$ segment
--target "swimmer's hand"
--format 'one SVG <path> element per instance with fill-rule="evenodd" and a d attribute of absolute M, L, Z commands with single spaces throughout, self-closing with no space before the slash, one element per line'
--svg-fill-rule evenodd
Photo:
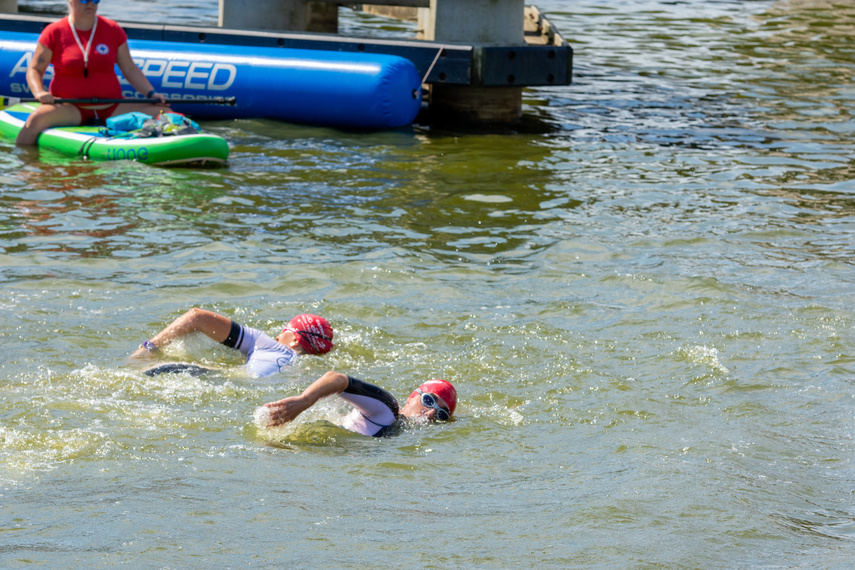
<path fill-rule="evenodd" d="M 266 427 L 274 427 L 292 421 L 304 411 L 310 407 L 314 402 L 309 401 L 302 395 L 300 396 L 289 397 L 278 401 L 264 404 L 269 413 L 269 420 Z"/>
<path fill-rule="evenodd" d="M 151 353 L 145 349 L 139 348 L 128 357 L 129 360 L 135 360 L 143 358 L 151 357 Z"/>
<path fill-rule="evenodd" d="M 138 349 L 129 356 L 131 360 L 143 358 L 150 358 L 154 356 L 158 351 L 159 353 L 159 348 L 150 341 L 145 341 L 140 345 Z"/>
<path fill-rule="evenodd" d="M 341 393 L 349 386 L 349 378 L 344 374 L 330 370 L 306 388 L 300 396 L 289 397 L 278 401 L 265 404 L 264 406 L 269 412 L 269 421 L 266 427 L 274 427 L 292 421 L 301 413 L 312 406 L 321 398 Z"/>

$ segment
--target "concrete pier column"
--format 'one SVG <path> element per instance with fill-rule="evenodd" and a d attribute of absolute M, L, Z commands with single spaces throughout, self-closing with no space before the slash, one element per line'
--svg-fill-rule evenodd
<path fill-rule="evenodd" d="M 219 26 L 240 29 L 258 29 L 282 31 L 303 31 L 325 33 L 337 33 L 338 23 L 338 6 L 335 2 L 303 0 L 219 0 Z"/>
<path fill-rule="evenodd" d="M 430 10 L 420 11 L 420 26 L 424 31 L 424 39 L 440 42 L 446 41 L 493 45 L 525 45 L 524 30 L 524 0 L 430 0 Z M 518 121 L 522 114 L 522 87 L 490 87 L 447 85 L 435 83 L 430 86 L 430 105 L 432 118 L 442 121 L 460 121 L 478 124 L 510 124 Z"/>
<path fill-rule="evenodd" d="M 414 21 L 418 21 L 418 8 L 406 6 L 393 6 L 370 4 L 363 4 L 361 7 L 362 11 L 394 19 Z"/>
<path fill-rule="evenodd" d="M 0 0 L 0 12 L 7 13 L 18 13 L 18 4 L 17 0 Z"/>

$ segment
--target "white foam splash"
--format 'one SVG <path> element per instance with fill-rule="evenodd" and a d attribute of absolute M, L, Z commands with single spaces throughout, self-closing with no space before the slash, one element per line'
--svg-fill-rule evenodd
<path fill-rule="evenodd" d="M 721 363 L 719 359 L 719 351 L 711 347 L 703 346 L 694 346 L 681 349 L 682 352 L 690 362 L 709 366 L 721 373 L 727 374 L 731 371 Z"/>
<path fill-rule="evenodd" d="M 260 406 L 255 409 L 253 416 L 254 423 L 257 427 L 262 429 L 266 428 L 270 420 L 270 412 L 268 408 L 264 406 Z"/>
<path fill-rule="evenodd" d="M 463 197 L 464 199 L 470 201 L 476 201 L 486 203 L 504 203 L 513 201 L 511 197 L 500 195 L 471 194 Z"/>

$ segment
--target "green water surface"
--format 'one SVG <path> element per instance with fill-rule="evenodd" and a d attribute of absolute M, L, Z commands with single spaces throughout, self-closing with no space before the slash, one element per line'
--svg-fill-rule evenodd
<path fill-rule="evenodd" d="M 0 144 L 0 556 L 1 567 L 257 567 L 848 568 L 854 539 L 855 312 L 853 308 L 855 210 L 852 147 L 854 9 L 843 2 L 548 2 L 538 4 L 575 47 L 574 85 L 525 91 L 525 125 L 516 131 L 445 130 L 423 126 L 367 134 L 249 119 L 206 123 L 233 146 L 228 168 L 215 170 L 160 169 L 128 162 L 90 163 Z M 334 324 L 336 351 L 304 359 L 286 373 L 267 379 L 248 378 L 232 351 L 195 336 L 169 348 L 164 359 L 199 362 L 219 369 L 212 377 L 146 376 L 126 356 L 191 306 L 201 306 L 273 334 L 300 311 L 322 314 Z M 269 430 L 254 420 L 257 406 L 298 392 L 329 368 L 380 384 L 402 400 L 422 381 L 439 376 L 456 384 L 460 398 L 453 423 L 409 426 L 396 438 L 370 439 L 336 427 L 347 406 L 326 400 L 286 427 Z M 216 18 L 214 3 L 191 2 L 183 8 L 207 26 Z M 379 17 L 346 16 L 345 26 L 387 33 Z M 114 5 L 112 17 L 166 2 Z"/>

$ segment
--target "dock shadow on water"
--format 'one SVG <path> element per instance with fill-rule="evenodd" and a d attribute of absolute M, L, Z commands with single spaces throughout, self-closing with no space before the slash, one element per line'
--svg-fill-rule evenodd
<path fill-rule="evenodd" d="M 217 171 L 165 170 L 124 162 L 99 164 L 26 152 L 0 140 L 0 344 L 0 509 L 8 523 L 0 538 L 3 566 L 119 565 L 348 567 L 397 563 L 456 567 L 665 568 L 847 567 L 851 559 L 855 345 L 853 218 L 851 58 L 846 49 L 855 14 L 847 5 L 823 2 L 545 2 L 538 4 L 575 48 L 574 85 L 525 91 L 526 125 L 507 133 L 414 127 L 386 132 L 358 133 L 256 120 L 211 122 L 202 126 L 230 140 L 229 167 Z M 333 353 L 302 360 L 288 372 L 263 381 L 239 374 L 240 362 L 203 337 L 176 348 L 167 358 L 219 368 L 210 378 L 179 374 L 149 377 L 125 359 L 137 346 L 191 306 L 201 306 L 272 334 L 299 311 L 325 315 L 337 331 Z M 331 368 L 377 383 L 403 401 L 424 379 L 446 378 L 461 396 L 453 422 L 408 428 L 393 438 L 363 438 L 336 426 L 341 411 L 333 399 L 291 425 L 271 430 L 258 424 L 253 413 L 265 403 L 293 395 Z M 107 16 L 165 11 L 173 6 L 157 1 L 100 4 Z M 194 25 L 216 22 L 211 3 L 190 2 L 180 7 Z M 376 18 L 345 17 L 348 31 L 378 25 Z"/>

